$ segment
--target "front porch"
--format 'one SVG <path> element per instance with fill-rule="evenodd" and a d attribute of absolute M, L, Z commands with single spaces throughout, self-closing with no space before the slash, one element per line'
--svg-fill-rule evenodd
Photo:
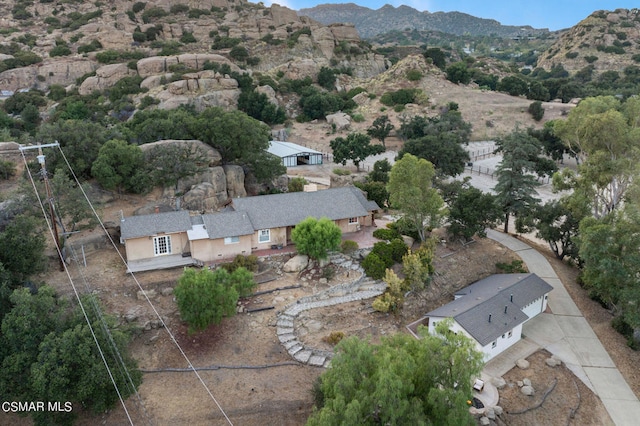
<path fill-rule="evenodd" d="M 190 256 L 184 256 L 181 254 L 175 254 L 173 255 L 165 255 L 149 258 L 137 260 L 127 261 L 127 273 L 132 273 L 153 270 L 198 265 L 201 263 Z"/>

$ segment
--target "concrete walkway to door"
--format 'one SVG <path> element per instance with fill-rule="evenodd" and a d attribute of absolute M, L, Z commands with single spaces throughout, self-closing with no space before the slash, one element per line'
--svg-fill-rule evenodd
<path fill-rule="evenodd" d="M 545 349 L 559 358 L 589 387 L 599 396 L 614 423 L 621 426 L 636 425 L 640 423 L 640 402 L 618 370 L 594 332 L 573 301 L 553 269 L 544 256 L 527 244 L 509 235 L 493 230 L 487 230 L 487 236 L 517 253 L 527 266 L 529 271 L 536 274 L 555 288 L 549 294 L 548 306 L 551 312 L 541 314 L 524 324 L 522 340 L 487 363 L 483 371 L 487 375 L 495 377 L 502 376 L 514 366 L 517 359 L 529 356 L 540 348 Z"/>

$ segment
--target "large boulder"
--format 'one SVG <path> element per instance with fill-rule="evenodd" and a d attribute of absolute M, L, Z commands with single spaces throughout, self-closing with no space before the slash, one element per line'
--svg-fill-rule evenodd
<path fill-rule="evenodd" d="M 345 130 L 349 128 L 351 124 L 351 118 L 348 114 L 341 112 L 337 112 L 326 116 L 327 123 L 331 125 L 335 125 L 337 131 Z"/>
<path fill-rule="evenodd" d="M 245 176 L 244 170 L 241 166 L 237 165 L 224 165 L 223 167 L 226 177 L 227 189 L 228 197 L 233 198 L 246 197 L 247 195 L 244 184 Z"/>
<path fill-rule="evenodd" d="M 192 177 L 180 180 L 176 191 L 185 192 L 182 199 L 184 208 L 191 210 L 196 210 L 200 211 L 207 210 L 217 210 L 223 206 L 228 199 L 227 188 L 227 181 L 226 176 L 222 167 L 211 167 L 204 172 Z"/>
<path fill-rule="evenodd" d="M 124 77 L 135 76 L 136 72 L 132 70 L 125 64 L 121 63 L 122 64 L 113 64 L 102 66 L 96 70 L 96 75 L 85 79 L 78 89 L 80 95 L 88 95 L 96 91 L 101 91 L 114 85 Z"/>
<path fill-rule="evenodd" d="M 222 156 L 216 149 L 198 140 L 164 140 L 140 145 L 142 151 L 153 156 L 153 151 L 159 147 L 172 146 L 188 149 L 193 158 L 197 158 L 209 167 L 219 166 L 222 162 Z"/>
<path fill-rule="evenodd" d="M 226 191 L 220 191 L 208 182 L 204 182 L 195 186 L 182 197 L 184 207 L 189 210 L 206 211 L 215 211 L 220 209 L 224 204 L 227 199 Z"/>
<path fill-rule="evenodd" d="M 160 74 L 168 72 L 171 65 L 183 64 L 191 69 L 198 70 L 202 69 L 206 61 L 215 63 L 226 64 L 230 66 L 232 71 L 241 71 L 239 67 L 223 56 L 216 54 L 184 54 L 176 56 L 160 56 L 144 58 L 137 62 L 137 70 L 139 75 L 144 78 L 156 74 Z"/>
<path fill-rule="evenodd" d="M 299 272 L 305 269 L 308 265 L 309 261 L 309 257 L 306 255 L 297 255 L 287 261 L 283 267 L 283 272 Z"/>

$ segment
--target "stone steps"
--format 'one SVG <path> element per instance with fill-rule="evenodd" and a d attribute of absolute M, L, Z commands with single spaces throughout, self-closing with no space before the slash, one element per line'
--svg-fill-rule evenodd
<path fill-rule="evenodd" d="M 329 366 L 334 352 L 307 347 L 297 338 L 295 331 L 295 319 L 301 313 L 308 310 L 372 298 L 382 294 L 386 287 L 386 283 L 374 280 L 363 275 L 351 283 L 333 287 L 315 295 L 302 298 L 287 307 L 276 318 L 276 335 L 291 357 L 300 363 L 325 368 Z"/>

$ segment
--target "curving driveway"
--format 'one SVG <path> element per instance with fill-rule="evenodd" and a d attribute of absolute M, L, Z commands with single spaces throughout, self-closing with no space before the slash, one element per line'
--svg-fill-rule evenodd
<path fill-rule="evenodd" d="M 555 288 L 549 294 L 548 307 L 552 313 L 543 313 L 524 324 L 522 340 L 487 363 L 483 371 L 487 375 L 494 377 L 502 376 L 514 366 L 517 359 L 527 357 L 542 347 L 562 360 L 569 369 L 600 397 L 614 423 L 621 426 L 640 424 L 640 402 L 626 382 L 592 329 L 571 298 L 550 264 L 539 252 L 525 243 L 509 235 L 493 230 L 487 230 L 487 236 L 517 253 L 528 267 L 529 271 L 536 274 Z"/>

